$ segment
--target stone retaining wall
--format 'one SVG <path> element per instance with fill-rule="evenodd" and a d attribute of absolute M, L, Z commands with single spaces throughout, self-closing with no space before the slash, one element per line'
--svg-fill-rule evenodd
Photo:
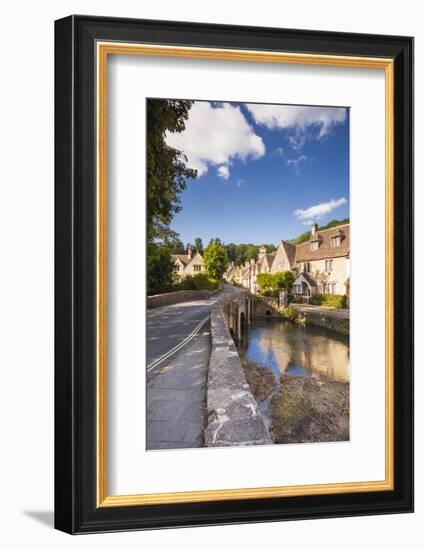
<path fill-rule="evenodd" d="M 189 301 L 209 299 L 210 295 L 214 294 L 216 291 L 212 293 L 207 290 L 190 290 L 186 291 L 182 290 L 182 291 L 171 292 L 147 297 L 147 309 L 151 309 L 168 305 Z"/>
<path fill-rule="evenodd" d="M 259 445 L 271 444 L 272 442 L 267 428 L 248 385 L 242 368 L 237 350 L 228 328 L 223 308 L 231 301 L 214 306 L 211 311 L 211 341 L 212 345 L 207 384 L 207 426 L 205 432 L 205 445 L 209 447 L 224 446 Z"/>
<path fill-rule="evenodd" d="M 263 317 L 282 318 L 282 316 L 278 309 L 279 307 L 278 300 L 274 298 L 261 297 L 255 296 L 254 304 L 254 308 L 253 312 L 255 317 Z"/>
<path fill-rule="evenodd" d="M 307 325 L 317 326 L 329 329 L 344 335 L 349 335 L 350 323 L 349 317 L 338 316 L 331 312 L 309 310 L 300 310 L 298 320 Z"/>

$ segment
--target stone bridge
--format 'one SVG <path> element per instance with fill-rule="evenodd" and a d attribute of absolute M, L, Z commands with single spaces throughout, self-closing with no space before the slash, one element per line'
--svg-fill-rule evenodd
<path fill-rule="evenodd" d="M 247 290 L 237 288 L 237 292 L 232 295 L 230 299 L 221 306 L 224 314 L 228 329 L 231 335 L 235 340 L 239 340 L 246 330 L 247 326 L 251 324 L 253 314 L 254 298 L 252 294 Z"/>

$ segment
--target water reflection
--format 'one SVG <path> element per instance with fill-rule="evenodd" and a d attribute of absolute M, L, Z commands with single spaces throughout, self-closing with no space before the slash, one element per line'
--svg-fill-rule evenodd
<path fill-rule="evenodd" d="M 264 320 L 256 320 L 250 328 L 249 333 L 239 345 L 240 355 L 273 371 L 275 375 L 285 374 L 304 377 L 319 377 L 342 381 L 349 381 L 349 342 L 348 338 L 320 327 L 301 327 L 288 321 Z"/>

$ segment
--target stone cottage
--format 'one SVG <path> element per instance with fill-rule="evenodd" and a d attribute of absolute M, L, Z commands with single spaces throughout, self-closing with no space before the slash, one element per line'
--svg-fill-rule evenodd
<path fill-rule="evenodd" d="M 203 259 L 202 255 L 198 252 L 194 253 L 190 244 L 187 249 L 187 254 L 179 254 L 171 255 L 175 265 L 176 278 L 180 281 L 188 275 L 192 276 L 204 271 L 204 266 Z"/>
<path fill-rule="evenodd" d="M 342 295 L 349 294 L 350 276 L 350 223 L 325 230 L 318 230 L 317 225 L 313 224 L 311 228 L 311 235 L 309 241 L 296 246 L 296 268 L 297 276 L 294 282 L 293 289 L 294 293 L 300 295 L 308 297 L 317 293 L 322 294 L 337 294 Z"/>

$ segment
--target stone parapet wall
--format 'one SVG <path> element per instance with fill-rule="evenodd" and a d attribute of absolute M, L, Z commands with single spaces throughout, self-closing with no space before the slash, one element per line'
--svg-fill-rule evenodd
<path fill-rule="evenodd" d="M 212 345 L 209 366 L 207 386 L 207 425 L 205 431 L 205 445 L 209 447 L 226 446 L 261 445 L 272 443 L 268 430 L 260 413 L 256 402 L 247 383 L 234 342 L 230 334 L 224 308 L 239 297 L 236 296 L 228 301 L 214 306 L 211 311 L 211 341 Z M 240 290 L 240 299 L 245 293 Z"/>
<path fill-rule="evenodd" d="M 215 294 L 207 290 L 189 290 L 185 291 L 183 290 L 181 291 L 171 292 L 147 297 L 147 309 L 151 309 L 160 307 L 189 301 L 209 299 L 210 295 Z"/>

